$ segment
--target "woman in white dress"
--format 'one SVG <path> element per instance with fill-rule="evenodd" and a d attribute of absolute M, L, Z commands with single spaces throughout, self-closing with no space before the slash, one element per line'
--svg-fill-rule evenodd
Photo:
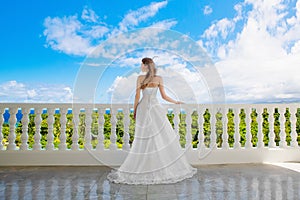
<path fill-rule="evenodd" d="M 139 184 L 160 184 L 173 183 L 192 177 L 197 171 L 197 169 L 192 167 L 187 161 L 179 142 L 179 136 L 173 129 L 162 106 L 156 97 L 157 91 L 159 90 L 162 98 L 167 101 L 172 103 L 179 104 L 183 102 L 173 100 L 173 99 L 166 95 L 164 88 L 162 77 L 156 75 L 156 70 L 154 62 L 151 58 L 142 58 L 141 70 L 148 73 L 145 75 L 140 75 L 137 79 L 136 92 L 134 106 L 134 117 L 136 121 L 134 140 L 129 153 L 122 165 L 117 170 L 113 170 L 108 174 L 107 178 L 114 183 Z M 141 90 L 143 95 L 140 101 L 140 94 Z"/>

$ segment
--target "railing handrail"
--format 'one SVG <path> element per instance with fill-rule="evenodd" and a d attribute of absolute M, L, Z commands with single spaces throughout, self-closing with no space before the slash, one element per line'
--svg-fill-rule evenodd
<path fill-rule="evenodd" d="M 33 105 L 37 108 L 70 108 L 74 107 L 79 108 L 77 107 L 88 108 L 104 108 L 102 107 L 108 108 L 115 107 L 117 106 L 121 108 L 128 107 L 133 108 L 133 104 L 132 103 L 128 104 L 124 103 L 112 103 L 114 104 L 106 103 L 31 103 L 27 103 L 5 102 L 1 103 L 0 101 L 0 107 L 6 107 L 4 108 L 14 107 L 12 108 L 18 107 L 16 108 L 27 107 Z M 300 103 L 245 103 L 241 103 L 237 104 L 233 103 L 229 104 L 228 103 L 220 104 L 207 104 L 209 103 L 201 104 L 202 103 L 196 104 L 195 103 L 191 104 L 188 103 L 180 104 L 162 103 L 161 105 L 165 107 L 173 108 L 184 107 L 191 107 L 198 108 L 196 107 L 216 108 L 226 108 L 226 109 L 243 107 L 248 108 L 269 108 L 267 107 L 276 108 L 277 108 L 300 107 Z"/>
<path fill-rule="evenodd" d="M 186 134 L 183 139 L 187 142 L 183 145 L 183 149 L 194 155 L 191 159 L 192 162 L 199 163 L 194 157 L 195 151 L 199 152 L 206 151 L 214 152 L 215 150 L 225 152 L 229 150 L 240 155 L 232 158 L 233 162 L 242 162 L 245 156 L 240 154 L 240 151 L 244 149 L 250 151 L 254 154 L 258 154 L 256 159 L 252 158 L 252 162 L 264 160 L 269 153 L 262 154 L 265 150 L 276 149 L 285 152 L 280 156 L 275 159 L 292 160 L 300 161 L 299 154 L 299 137 L 300 133 L 297 133 L 297 123 L 300 119 L 300 103 L 295 103 L 273 104 L 267 104 L 161 104 L 166 110 L 171 109 L 174 115 L 174 129 L 179 134 L 180 123 L 184 123 L 186 128 Z M 57 150 L 60 151 L 68 150 L 72 152 L 79 150 L 77 145 L 79 138 L 78 125 L 80 121 L 79 113 L 83 110 L 86 116 L 85 120 L 84 147 L 91 150 L 95 150 L 91 145 L 92 140 L 97 141 L 99 145 L 96 146 L 96 150 L 108 152 L 108 159 L 118 159 L 119 154 L 114 158 L 110 157 L 117 150 L 129 151 L 129 129 L 133 105 L 131 104 L 112 104 L 90 103 L 14 103 L 5 102 L 0 104 L 0 142 L 4 136 L 2 133 L 4 121 L 3 114 L 8 111 L 11 115 L 8 122 L 9 128 L 9 133 L 6 137 L 9 144 L 0 143 L 0 154 L 8 154 L 11 150 L 20 155 L 25 152 L 41 153 L 56 150 L 53 145 L 54 139 L 54 126 L 55 110 L 59 110 L 60 116 L 60 134 L 59 136 L 60 144 Z M 117 146 L 117 130 L 116 113 L 120 108 L 124 114 L 123 124 L 124 132 L 122 140 L 125 142 L 120 150 Z M 106 109 L 114 111 L 109 113 L 111 126 L 110 138 L 108 142 L 110 143 L 109 149 L 105 149 L 103 144 L 105 139 L 103 131 L 105 119 L 103 115 Z M 28 129 L 29 121 L 29 115 L 32 109 L 36 115 L 34 119 L 36 130 L 33 137 L 34 142 L 33 151 L 29 151 L 27 143 L 29 139 Z M 48 128 L 47 137 L 47 145 L 44 150 L 41 147 L 41 132 L 42 115 L 45 109 L 49 115 L 47 119 Z M 67 135 L 66 130 L 68 110 L 72 110 L 74 127 L 71 139 L 74 145 L 71 149 L 67 147 Z M 25 114 L 22 119 L 22 127 L 21 144 L 20 149 L 16 148 L 16 127 L 17 119 L 16 114 L 20 111 Z M 97 110 L 99 115 L 97 133 L 97 138 L 91 136 L 92 126 L 92 116 L 93 110 Z M 192 127 L 193 120 L 191 116 L 195 111 L 199 115 L 196 124 L 197 124 L 198 135 L 192 134 Z M 204 123 L 208 123 L 204 118 L 207 108 L 210 115 L 207 135 L 204 131 Z M 235 116 L 230 119 L 234 125 L 229 132 L 228 127 L 229 121 L 228 114 Z M 252 133 L 252 123 L 254 118 L 256 122 L 257 133 Z M 266 127 L 262 125 L 267 120 L 269 132 L 267 134 L 262 132 Z M 182 121 L 178 118 L 180 113 L 184 113 L 188 117 Z M 240 123 L 245 123 L 245 130 L 241 136 Z M 285 123 L 289 120 L 290 126 L 290 133 L 287 133 L 287 129 Z M 186 148 L 193 143 L 196 147 L 189 150 Z M 226 161 L 220 161 L 213 160 L 213 163 L 226 163 Z M 262 118 L 265 111 L 268 115 L 267 119 Z M 255 146 L 252 140 L 255 135 L 256 139 Z M 6 164 L 12 162 L 8 156 Z M 216 119 L 219 112 L 222 119 Z M 253 118 L 252 115 L 254 111 L 257 116 Z M 241 140 L 242 136 L 245 143 L 242 145 Z M 234 140 L 233 146 L 228 140 Z M 264 141 L 264 137 L 267 137 L 269 142 Z M 242 122 L 241 113 L 245 116 Z M 295 154 L 289 152 L 292 148 Z M 120 163 L 120 160 L 115 160 L 115 163 Z M 285 116 L 289 111 L 290 117 Z M 287 138 L 287 134 L 290 139 L 288 142 Z M 254 150 L 259 152 L 252 152 Z M 218 139 L 221 143 L 217 142 Z"/>

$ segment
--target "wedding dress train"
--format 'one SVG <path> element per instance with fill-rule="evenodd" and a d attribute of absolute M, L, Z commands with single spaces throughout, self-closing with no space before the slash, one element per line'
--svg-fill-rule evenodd
<path fill-rule="evenodd" d="M 136 184 L 159 184 L 174 183 L 193 176 L 196 173 L 197 169 L 192 167 L 187 161 L 184 152 L 179 143 L 179 136 L 173 129 L 162 106 L 156 97 L 158 87 L 153 88 L 146 88 L 142 90 L 143 96 L 137 107 L 134 141 L 127 157 L 119 169 L 110 171 L 107 177 L 110 181 L 117 183 Z"/>

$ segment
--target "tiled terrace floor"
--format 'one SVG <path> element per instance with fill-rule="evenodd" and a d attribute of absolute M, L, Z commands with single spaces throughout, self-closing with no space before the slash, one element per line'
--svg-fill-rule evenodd
<path fill-rule="evenodd" d="M 0 167 L 0 199 L 95 199 L 152 199 L 159 200 L 166 199 L 170 200 L 177 199 L 228 199 L 232 200 L 237 199 L 300 199 L 300 173 L 298 172 L 272 165 L 260 164 L 240 164 L 236 165 L 211 165 L 199 166 L 197 175 L 192 178 L 185 180 L 175 184 L 161 185 L 140 185 L 136 186 L 120 184 L 112 184 L 105 178 L 111 168 L 105 167 L 4 167 Z"/>

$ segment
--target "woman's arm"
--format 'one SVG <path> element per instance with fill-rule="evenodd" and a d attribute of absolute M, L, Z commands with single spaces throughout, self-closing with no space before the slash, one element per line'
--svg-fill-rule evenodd
<path fill-rule="evenodd" d="M 167 101 L 175 104 L 181 104 L 184 102 L 174 100 L 168 96 L 165 92 L 163 84 L 163 80 L 162 77 L 160 77 L 159 82 L 159 88 L 161 95 L 162 98 Z"/>
<path fill-rule="evenodd" d="M 134 105 L 134 118 L 135 120 L 137 106 L 140 98 L 141 82 L 141 78 L 140 75 L 137 79 L 136 87 L 136 91 Z"/>

